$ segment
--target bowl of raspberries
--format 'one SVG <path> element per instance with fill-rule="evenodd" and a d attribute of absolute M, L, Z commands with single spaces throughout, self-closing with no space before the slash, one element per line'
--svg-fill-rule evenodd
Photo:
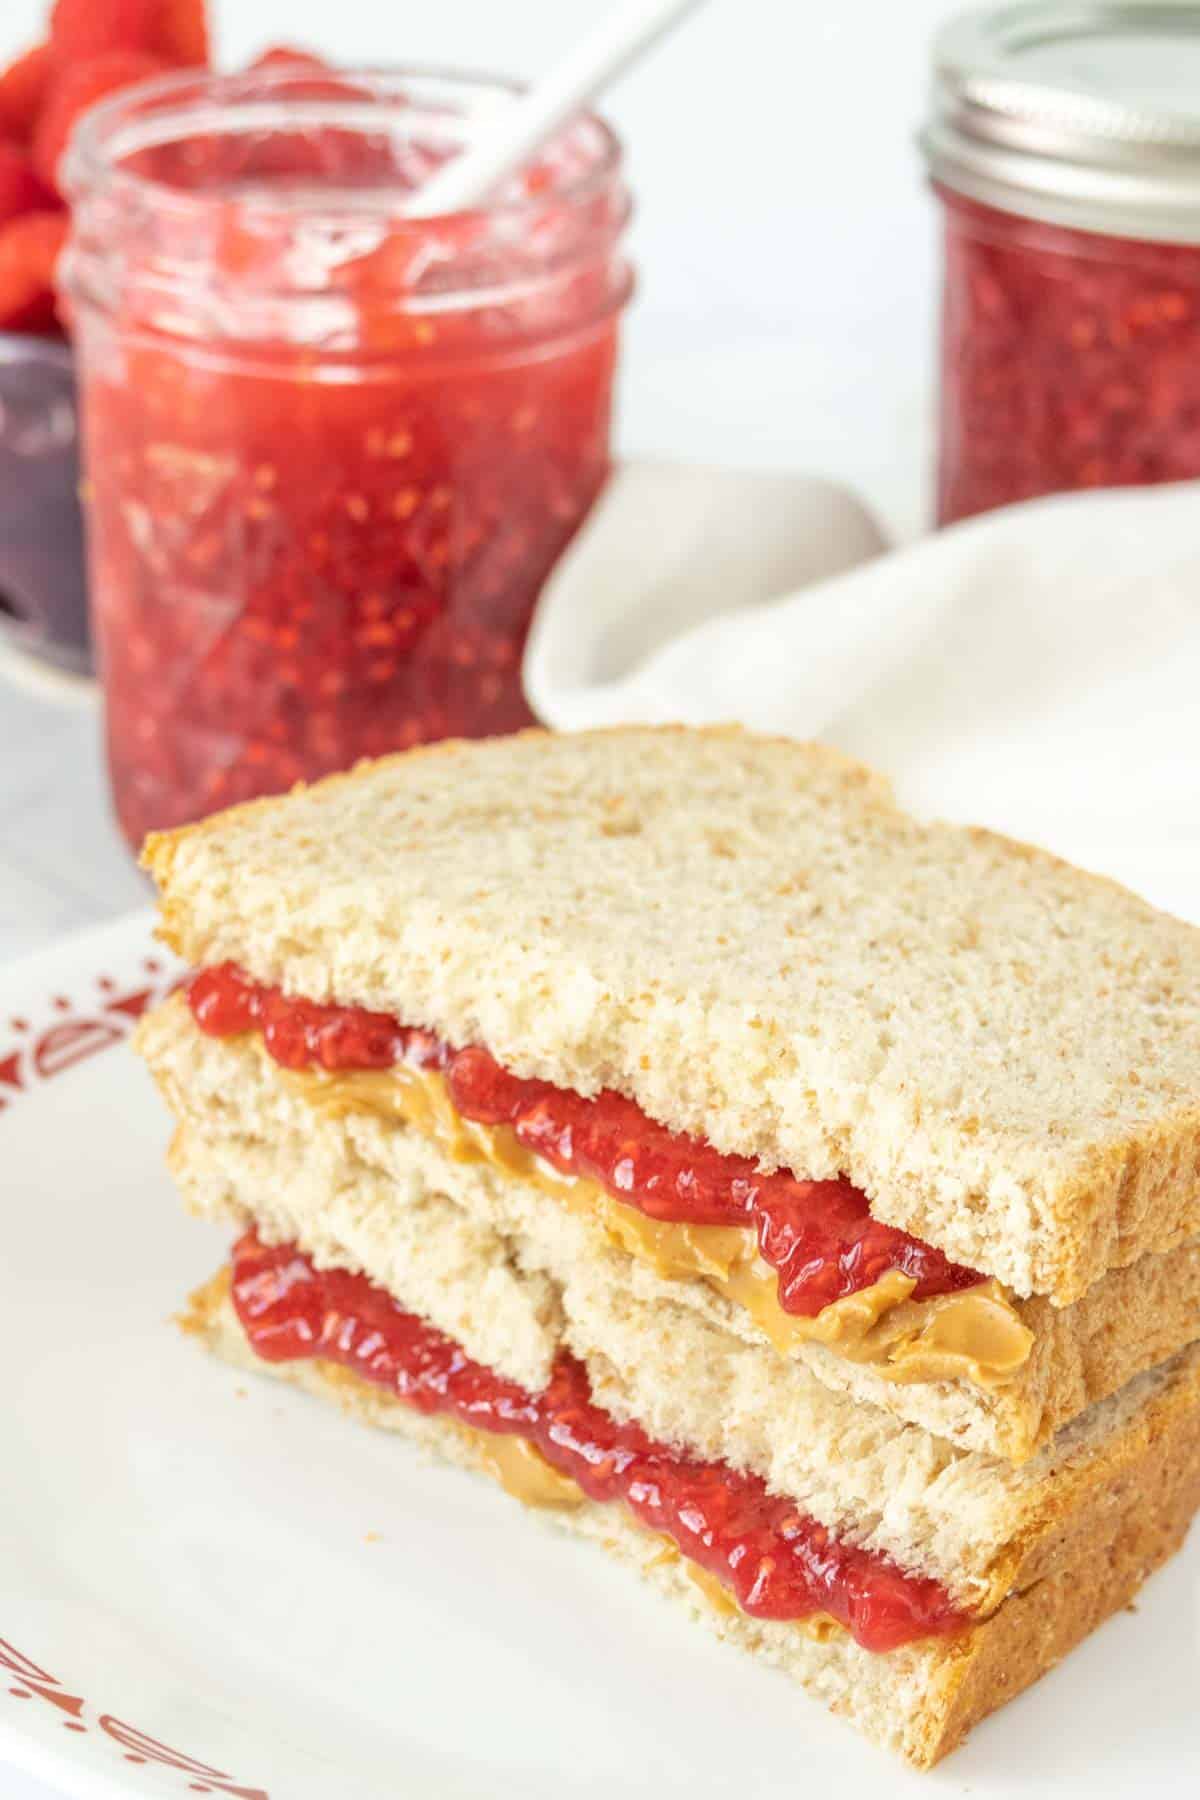
<path fill-rule="evenodd" d="M 63 153 L 77 121 L 90 107 L 123 88 L 175 70 L 208 65 L 209 35 L 204 0 L 53 0 L 45 37 L 0 72 L 0 644 L 70 677 L 87 676 L 90 664 L 79 486 L 78 431 L 69 322 L 59 301 L 54 275 L 71 225 L 59 178 Z"/>

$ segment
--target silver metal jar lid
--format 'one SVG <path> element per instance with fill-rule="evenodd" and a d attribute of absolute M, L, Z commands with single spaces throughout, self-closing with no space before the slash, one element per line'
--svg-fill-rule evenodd
<path fill-rule="evenodd" d="M 1175 243 L 1200 243 L 1200 0 L 1028 0 L 976 10 L 953 19 L 935 39 L 932 115 L 919 139 L 932 175 L 949 189 L 1009 212 L 1095 232 Z"/>

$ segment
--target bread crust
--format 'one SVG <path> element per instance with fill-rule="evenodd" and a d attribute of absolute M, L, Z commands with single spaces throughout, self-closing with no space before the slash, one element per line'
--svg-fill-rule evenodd
<path fill-rule="evenodd" d="M 1072 1305 L 1061 1309 L 1041 1297 L 1016 1303 L 1018 1315 L 1034 1334 L 1034 1347 L 1029 1360 L 1012 1386 L 1001 1391 L 996 1416 L 996 1450 L 1016 1461 L 1024 1461 L 1046 1445 L 1061 1428 L 1096 1403 L 1121 1390 L 1133 1377 L 1173 1356 L 1200 1337 L 1200 1237 L 1161 1254 L 1149 1253 L 1130 1265 L 1110 1271 Z"/>
<path fill-rule="evenodd" d="M 1114 1468 L 1103 1505 L 1090 1507 L 1086 1525 L 1073 1530 L 1064 1515 L 1061 1549 L 1049 1557 L 1040 1575 L 1026 1569 L 1024 1582 L 982 1626 L 973 1631 L 948 1655 L 932 1686 L 928 1712 L 914 1720 L 905 1754 L 917 1767 L 930 1767 L 959 1745 L 977 1723 L 1042 1676 L 1109 1617 L 1130 1605 L 1146 1579 L 1181 1547 L 1200 1502 L 1200 1408 L 1194 1381 L 1153 1409 L 1141 1429 L 1142 1445 Z"/>
<path fill-rule="evenodd" d="M 1020 1583 L 989 1617 L 952 1640 L 928 1640 L 885 1655 L 865 1653 L 843 1632 L 817 1643 L 796 1628 L 713 1610 L 674 1560 L 664 1560 L 654 1539 L 627 1520 L 619 1509 L 588 1503 L 578 1509 L 548 1515 L 554 1523 L 599 1540 L 731 1642 L 781 1668 L 873 1739 L 898 1752 L 917 1768 L 929 1768 L 961 1743 L 975 1724 L 1036 1681 L 1104 1620 L 1130 1603 L 1147 1576 L 1179 1548 L 1200 1500 L 1200 1361 L 1181 1361 L 1179 1378 L 1159 1392 L 1127 1431 L 1103 1482 L 1083 1504 L 1065 1488 L 1058 1530 L 1022 1568 Z M 342 1407 L 356 1421 L 400 1433 L 468 1470 L 484 1467 L 473 1437 L 450 1420 L 425 1417 L 340 1367 L 319 1362 L 269 1365 L 254 1357 L 236 1321 L 224 1271 L 193 1296 L 180 1324 L 216 1355 L 239 1368 L 272 1375 Z"/>
<path fill-rule="evenodd" d="M 971 1447 L 1023 1463 L 1038 1453 L 1066 1423 L 1200 1337 L 1200 1243 L 1199 1239 L 1166 1254 L 1146 1256 L 1127 1268 L 1112 1271 L 1071 1307 L 1060 1309 L 1043 1299 L 1018 1301 L 1015 1308 L 1036 1339 L 1030 1359 L 1011 1383 L 990 1393 L 962 1383 L 895 1384 L 817 1344 L 801 1347 L 800 1360 L 826 1385 Z M 176 996 L 144 1023 L 138 1041 L 177 1116 L 189 1120 L 203 1137 L 223 1133 L 276 1150 L 295 1168 L 312 1152 L 341 1188 L 370 1175 L 392 1179 L 392 1190 L 379 1199 L 398 1219 L 417 1182 L 451 1198 L 475 1224 L 500 1233 L 505 1245 L 495 1256 L 500 1269 L 518 1259 L 560 1287 L 566 1275 L 555 1233 L 557 1202 L 532 1187 L 459 1164 L 408 1127 L 328 1119 L 310 1108 L 251 1039 L 218 1042 L 198 1031 L 182 996 Z M 767 1344 L 752 1318 L 700 1280 L 670 1279 L 643 1267 L 636 1278 L 647 1293 L 691 1307 L 710 1323 L 753 1344 Z M 263 1197 L 234 1173 L 238 1203 L 252 1212 Z M 613 1247 L 599 1227 L 589 1227 L 593 1258 L 603 1258 Z M 282 1199 L 270 1216 L 282 1222 Z"/>
<path fill-rule="evenodd" d="M 876 1215 L 1026 1294 L 1070 1305 L 1107 1271 L 1200 1234 L 1200 934 L 1109 882 L 990 832 L 918 822 L 897 809 L 886 781 L 825 747 L 678 726 L 438 744 L 148 840 L 144 860 L 163 890 L 162 934 L 188 961 L 241 960 L 256 977 L 304 994 L 364 1003 L 463 1042 L 484 1041 L 514 1070 L 587 1091 L 616 1086 L 668 1126 L 813 1177 L 844 1173 L 866 1190 Z"/>

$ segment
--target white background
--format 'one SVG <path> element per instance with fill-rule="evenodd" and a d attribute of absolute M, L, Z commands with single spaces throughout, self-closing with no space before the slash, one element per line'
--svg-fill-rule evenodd
<path fill-rule="evenodd" d="M 929 38 L 953 6 L 930 0 L 710 0 L 707 6 L 616 90 L 605 108 L 624 136 L 639 210 L 634 239 L 641 285 L 625 343 L 620 434 L 623 447 L 746 464 L 809 467 L 842 476 L 866 492 L 895 531 L 915 531 L 925 516 L 929 373 L 935 314 L 935 213 L 912 142 L 924 103 Z M 0 960 L 142 900 L 144 891 L 107 819 L 94 716 L 62 709 L 0 684 Z M 442 0 L 423 5 L 366 0 L 216 0 L 219 56 L 233 66 L 270 41 L 304 42 L 345 61 L 406 61 L 533 76 L 598 13 L 601 0 Z M 0 60 L 36 37 L 49 0 L 0 0 Z M 3 1800 L 44 1800 L 53 1791 L 0 1767 Z"/>

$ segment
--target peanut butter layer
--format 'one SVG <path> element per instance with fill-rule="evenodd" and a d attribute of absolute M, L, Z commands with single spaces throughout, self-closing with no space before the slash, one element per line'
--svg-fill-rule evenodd
<path fill-rule="evenodd" d="M 462 1426 L 475 1440 L 475 1450 L 481 1465 L 511 1496 L 532 1507 L 575 1507 L 584 1503 L 586 1496 L 575 1481 L 553 1468 L 536 1446 L 520 1436 L 491 1433 Z"/>
<path fill-rule="evenodd" d="M 333 1119 L 365 1111 L 429 1135 L 454 1160 L 482 1163 L 540 1189 L 562 1205 L 597 1222 L 615 1244 L 669 1279 L 700 1279 L 748 1312 L 775 1348 L 786 1354 L 805 1341 L 817 1341 L 893 1382 L 965 1381 L 988 1391 L 999 1390 L 1018 1373 L 1030 1356 L 1035 1336 L 1021 1320 L 1007 1291 L 996 1280 L 927 1300 L 912 1301 L 913 1280 L 899 1271 L 890 1271 L 872 1286 L 836 1301 L 812 1317 L 787 1313 L 778 1301 L 778 1273 L 759 1254 L 754 1229 L 662 1222 L 613 1197 L 598 1182 L 562 1173 L 524 1146 L 509 1127 L 483 1125 L 460 1116 L 440 1073 L 403 1064 L 386 1071 L 277 1071 L 280 1077 L 318 1111 Z"/>

